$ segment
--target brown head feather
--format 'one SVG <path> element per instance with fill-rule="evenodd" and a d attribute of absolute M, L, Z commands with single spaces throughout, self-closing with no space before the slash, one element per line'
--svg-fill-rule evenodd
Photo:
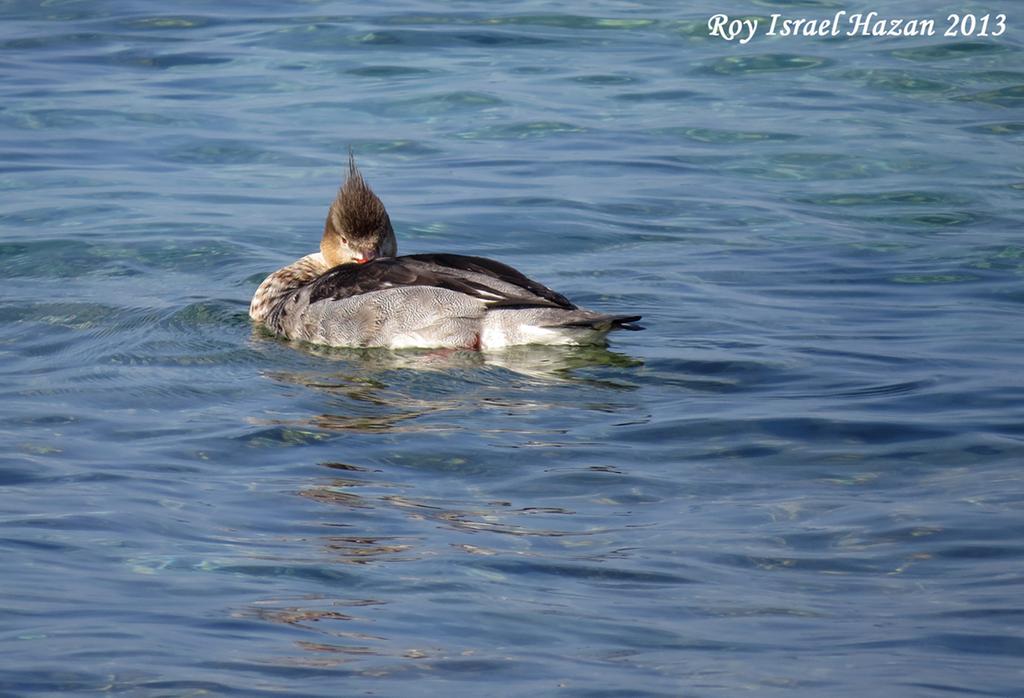
<path fill-rule="evenodd" d="M 326 259 L 333 264 L 349 261 L 345 248 L 358 252 L 367 252 L 384 248 L 384 254 L 395 254 L 387 249 L 394 238 L 393 229 L 385 207 L 366 182 L 356 167 L 354 157 L 350 151 L 347 177 L 330 207 L 320 248 Z"/>

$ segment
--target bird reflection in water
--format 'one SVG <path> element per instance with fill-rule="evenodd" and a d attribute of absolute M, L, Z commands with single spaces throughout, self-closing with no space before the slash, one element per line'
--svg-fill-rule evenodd
<path fill-rule="evenodd" d="M 642 367 L 642 361 L 598 346 L 566 347 L 522 346 L 491 353 L 473 351 L 433 350 L 338 349 L 290 342 L 297 350 L 324 360 L 316 370 L 269 370 L 263 375 L 279 383 L 313 389 L 331 397 L 331 410 L 300 419 L 252 420 L 263 426 L 318 429 L 330 432 L 369 433 L 449 432 L 463 430 L 465 420 L 445 421 L 438 416 L 460 411 L 496 409 L 533 412 L 579 401 L 577 394 L 542 395 L 543 389 L 584 387 L 597 389 L 597 395 L 607 398 L 637 389 L 623 369 Z M 278 343 L 282 340 L 262 337 L 258 341 Z M 603 409 L 600 399 L 588 403 Z"/>
<path fill-rule="evenodd" d="M 297 360 L 278 363 L 300 367 L 264 373 L 271 382 L 302 388 L 302 399 L 291 417 L 257 420 L 271 428 L 316 432 L 349 456 L 319 464 L 330 472 L 313 479 L 295 494 L 315 504 L 307 522 L 320 532 L 307 538 L 319 567 L 350 571 L 359 579 L 395 585 L 434 583 L 445 587 L 451 580 L 436 577 L 438 561 L 472 560 L 461 573 L 495 581 L 518 573 L 518 564 L 569 573 L 580 566 L 587 569 L 620 554 L 621 531 L 604 515 L 580 514 L 571 506 L 559 506 L 544 488 L 491 494 L 463 487 L 462 472 L 491 466 L 472 457 L 475 448 L 490 453 L 494 446 L 522 448 L 571 446 L 590 435 L 573 433 L 573 420 L 562 422 L 554 415 L 582 416 L 636 410 L 636 385 L 630 381 L 641 361 L 600 347 L 521 346 L 494 353 L 470 351 L 407 351 L 336 349 L 291 343 Z M 269 599 L 259 613 L 261 619 L 301 627 L 312 635 L 295 642 L 304 655 L 284 660 L 299 665 L 342 665 L 373 673 L 429 672 L 432 661 L 474 653 L 473 645 L 436 647 L 410 631 L 402 619 L 408 610 L 389 603 L 368 613 L 343 607 L 351 601 L 323 597 L 306 601 Z M 450 484 L 442 493 L 419 480 L 430 471 Z M 602 463 L 584 465 L 578 475 L 613 476 Z M 527 479 L 561 478 L 563 474 L 540 469 Z M 403 435 L 400 447 L 393 440 L 367 437 Z M 259 337 L 256 342 L 276 345 L 282 340 Z M 438 529 L 451 532 L 438 547 Z"/>

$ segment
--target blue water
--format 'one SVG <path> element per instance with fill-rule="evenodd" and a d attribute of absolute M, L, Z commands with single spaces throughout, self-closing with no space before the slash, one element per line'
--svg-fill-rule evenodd
<path fill-rule="evenodd" d="M 839 2 L 426 3 L 4 2 L 0 13 L 0 694 L 502 696 L 1021 696 L 1024 684 L 1024 65 L 1020 18 L 1009 5 Z M 349 147 L 390 211 L 404 252 L 452 251 L 497 257 L 590 307 L 645 315 L 646 332 L 617 334 L 609 349 L 524 348 L 500 354 L 320 350 L 286 344 L 251 326 L 245 310 L 264 275 L 314 250 Z M 743 47 L 706 36 L 711 13 L 829 17 L 838 8 L 941 20 L 951 11 L 1010 12 L 1008 33 L 998 38 L 758 38 Z"/>

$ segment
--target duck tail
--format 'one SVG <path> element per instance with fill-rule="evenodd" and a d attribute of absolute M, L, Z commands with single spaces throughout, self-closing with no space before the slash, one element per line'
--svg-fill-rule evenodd
<path fill-rule="evenodd" d="M 612 315 L 593 313 L 588 313 L 584 316 L 574 315 L 562 321 L 545 326 L 555 327 L 589 329 L 601 332 L 609 332 L 615 330 L 642 331 L 646 328 L 635 323 L 643 317 L 639 315 Z"/>

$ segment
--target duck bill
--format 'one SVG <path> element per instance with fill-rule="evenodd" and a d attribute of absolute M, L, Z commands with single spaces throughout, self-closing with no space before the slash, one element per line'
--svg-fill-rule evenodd
<path fill-rule="evenodd" d="M 364 264 L 371 261 L 376 258 L 377 258 L 378 254 L 376 250 L 371 250 L 355 258 L 354 261 L 358 264 Z"/>

